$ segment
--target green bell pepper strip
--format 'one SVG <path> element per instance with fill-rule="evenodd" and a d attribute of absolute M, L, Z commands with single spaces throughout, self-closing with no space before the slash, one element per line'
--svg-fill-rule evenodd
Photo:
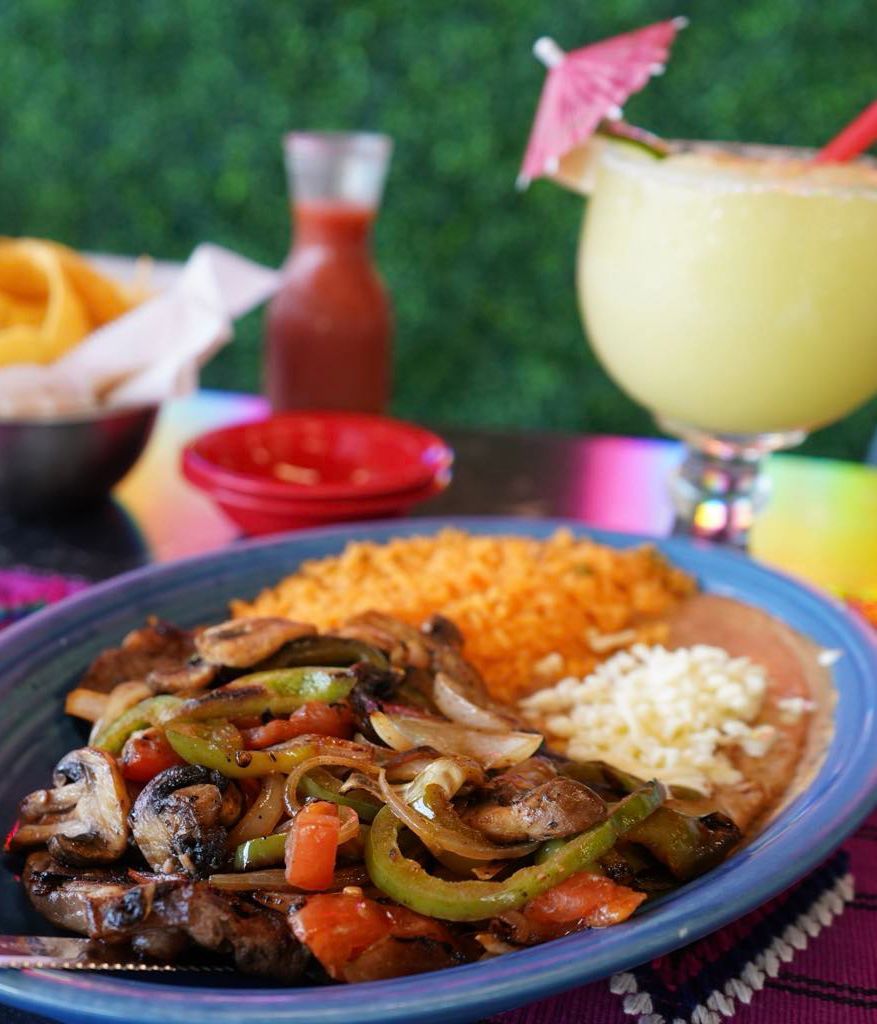
<path fill-rule="evenodd" d="M 591 787 L 598 791 L 605 790 L 615 794 L 631 793 L 643 785 L 644 780 L 601 761 L 576 762 L 570 761 L 563 761 L 557 765 L 558 774 L 575 780 Z"/>
<path fill-rule="evenodd" d="M 260 869 L 284 862 L 287 833 L 276 833 L 271 835 L 250 840 L 238 845 L 235 851 L 233 866 L 235 871 L 244 871 Z"/>
<path fill-rule="evenodd" d="M 732 820 L 719 813 L 697 817 L 663 806 L 647 820 L 640 823 L 627 834 L 626 840 L 644 846 L 654 858 L 667 867 L 673 876 L 680 881 L 687 881 L 708 871 L 724 860 L 730 851 L 742 838 L 742 834 Z"/>
<path fill-rule="evenodd" d="M 229 778 L 256 778 L 275 773 L 289 774 L 298 764 L 320 753 L 313 737 L 301 738 L 302 742 L 291 741 L 290 745 L 279 749 L 230 751 L 198 735 L 194 735 L 184 730 L 175 729 L 173 724 L 166 727 L 166 736 L 173 750 L 187 762 L 214 769 Z"/>
<path fill-rule="evenodd" d="M 605 789 L 615 793 L 631 793 L 643 785 L 643 779 L 601 761 L 576 762 L 568 761 L 557 765 L 559 774 L 583 783 L 598 790 Z M 685 800 L 702 799 L 703 795 L 700 791 L 680 785 L 669 785 L 669 792 L 673 798 Z"/>
<path fill-rule="evenodd" d="M 136 732 L 154 726 L 160 725 L 184 703 L 183 699 L 169 695 L 159 695 L 145 699 L 127 710 L 111 722 L 103 726 L 94 738 L 91 746 L 117 756 L 129 737 Z"/>
<path fill-rule="evenodd" d="M 175 731 L 189 737 L 193 737 L 207 741 L 214 746 L 218 747 L 227 752 L 233 754 L 244 747 L 244 741 L 241 732 L 233 723 L 226 719 L 217 719 L 192 722 L 173 721 L 172 726 Z"/>
<path fill-rule="evenodd" d="M 284 669 L 296 667 L 319 666 L 350 666 L 364 661 L 386 671 L 391 666 L 386 656 L 377 648 L 356 639 L 329 635 L 315 636 L 311 635 L 298 638 L 286 644 L 278 651 L 259 665 L 259 669 Z"/>
<path fill-rule="evenodd" d="M 568 840 L 563 838 L 554 838 L 544 842 L 535 855 L 534 859 L 536 864 L 542 864 L 549 860 L 566 845 Z"/>
<path fill-rule="evenodd" d="M 227 685 L 182 702 L 173 716 L 173 720 L 190 721 L 219 718 L 233 718 L 269 714 L 277 717 L 289 714 L 308 702 L 334 703 L 346 698 L 357 681 L 355 674 L 346 668 L 328 667 L 305 667 L 266 671 L 242 677 Z"/>
<path fill-rule="evenodd" d="M 612 848 L 616 841 L 657 809 L 666 798 L 666 790 L 659 782 L 648 783 L 616 805 L 606 820 L 569 841 L 544 863 L 523 867 L 503 881 L 448 881 L 429 874 L 417 862 L 404 857 L 398 847 L 398 834 L 402 824 L 386 806 L 381 810 L 372 824 L 365 851 L 366 866 L 372 882 L 387 895 L 408 908 L 425 915 L 451 921 L 481 921 L 518 908 L 585 868 Z"/>
<path fill-rule="evenodd" d="M 731 819 L 720 813 L 712 813 L 698 816 L 675 807 L 665 806 L 626 836 L 627 841 L 641 845 L 678 880 L 687 881 L 704 873 L 719 864 L 742 838 L 742 834 Z M 597 788 L 618 792 L 633 792 L 643 780 L 603 762 L 594 761 L 577 764 L 571 762 L 560 767 L 560 773 Z M 679 800 L 704 800 L 700 792 L 681 786 L 669 786 L 671 798 Z"/>
<path fill-rule="evenodd" d="M 361 820 L 368 822 L 373 821 L 381 806 L 379 802 L 363 796 L 358 796 L 352 793 L 339 793 L 341 783 L 327 772 L 316 768 L 302 777 L 298 787 L 307 796 L 353 808 L 357 813 Z"/>
<path fill-rule="evenodd" d="M 345 699 L 356 682 L 356 676 L 346 668 L 311 667 L 268 671 L 250 675 L 198 697 L 186 700 L 170 695 L 160 695 L 148 698 L 131 708 L 100 730 L 92 745 L 111 754 L 118 754 L 132 733 L 151 726 L 168 726 L 175 722 L 189 722 L 267 714 L 278 716 L 288 714 L 309 701 L 332 703 Z"/>
<path fill-rule="evenodd" d="M 545 841 L 536 853 L 534 859 L 536 864 L 543 864 L 549 860 L 567 844 L 570 840 L 563 838 L 556 838 Z M 587 871 L 592 874 L 605 875 L 605 871 L 599 862 L 595 862 L 587 865 L 578 870 Z"/>

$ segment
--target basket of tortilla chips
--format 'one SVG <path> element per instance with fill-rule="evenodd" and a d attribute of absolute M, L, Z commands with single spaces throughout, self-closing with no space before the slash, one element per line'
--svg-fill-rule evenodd
<path fill-rule="evenodd" d="M 0 506 L 20 512 L 58 514 L 105 495 L 130 467 L 144 446 L 161 402 L 193 385 L 199 367 L 232 337 L 232 321 L 269 296 L 277 285 L 277 273 L 219 247 L 201 244 L 165 289 L 151 294 L 143 287 L 121 283 L 69 248 L 50 240 L 0 238 Z"/>
<path fill-rule="evenodd" d="M 0 366 L 27 363 L 45 364 L 55 362 L 97 328 L 125 314 L 145 297 L 142 290 L 126 286 L 101 274 L 72 249 L 54 242 L 28 238 L 14 239 L 0 239 Z"/>

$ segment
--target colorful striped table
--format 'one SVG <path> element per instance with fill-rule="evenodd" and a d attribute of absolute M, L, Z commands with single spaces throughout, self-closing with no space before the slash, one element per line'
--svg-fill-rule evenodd
<path fill-rule="evenodd" d="M 507 514 L 569 516 L 602 528 L 660 536 L 669 532 L 673 520 L 664 482 L 680 455 L 679 445 L 669 441 L 608 436 L 578 437 L 564 435 L 499 433 L 484 431 L 445 431 L 458 453 L 454 481 L 446 493 L 418 508 L 418 514 Z M 840 594 L 877 599 L 877 469 L 870 466 L 784 454 L 772 457 L 768 469 L 773 488 L 773 498 L 752 533 L 753 556 Z M 143 541 L 137 559 L 167 560 L 212 549 L 235 540 L 239 534 L 209 500 L 183 480 L 178 471 L 179 450 L 188 439 L 212 427 L 264 416 L 268 407 L 260 396 L 204 391 L 167 403 L 145 455 L 116 491 L 118 501 Z"/>

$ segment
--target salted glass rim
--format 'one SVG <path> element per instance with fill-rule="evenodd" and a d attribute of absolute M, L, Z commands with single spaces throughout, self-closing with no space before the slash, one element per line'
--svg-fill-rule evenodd
<path fill-rule="evenodd" d="M 669 144 L 673 147 L 667 159 L 654 158 L 646 155 L 637 147 L 620 144 L 606 146 L 599 158 L 601 164 L 659 182 L 682 186 L 693 186 L 718 192 L 766 192 L 810 196 L 856 197 L 877 200 L 877 159 L 865 156 L 849 162 L 848 166 L 868 168 L 873 172 L 873 181 L 838 182 L 809 174 L 802 168 L 801 174 L 788 173 L 781 175 L 751 175 L 734 170 L 731 165 L 682 164 L 671 159 L 676 156 L 717 153 L 750 157 L 766 166 L 773 161 L 807 161 L 818 152 L 811 148 L 765 144 L 702 140 L 672 140 Z M 820 165 L 820 173 L 831 173 L 830 168 L 845 165 Z"/>

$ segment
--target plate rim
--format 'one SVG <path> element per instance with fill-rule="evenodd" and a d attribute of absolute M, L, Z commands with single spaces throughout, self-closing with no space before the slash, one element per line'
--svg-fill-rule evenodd
<path fill-rule="evenodd" d="M 815 781 L 744 851 L 656 907 L 657 921 L 649 913 L 607 931 L 581 933 L 495 960 L 442 971 L 442 1003 L 438 1008 L 424 1001 L 423 975 L 353 986 L 276 989 L 178 988 L 73 972 L 0 972 L 0 1001 L 36 1012 L 67 1012 L 66 1020 L 109 1020 L 121 1016 L 145 1024 L 170 1024 L 177 1021 L 239 1022 L 241 1013 L 257 1013 L 260 1021 L 299 1024 L 312 1020 L 317 1010 L 324 1024 L 431 1021 L 482 1015 L 544 998 L 643 962 L 713 931 L 753 909 L 810 871 L 858 825 L 877 802 L 877 756 L 865 757 L 877 737 L 877 719 L 870 708 L 853 748 L 846 744 L 846 762 L 837 767 L 838 731 Z M 299 547 L 307 543 L 390 538 L 453 527 L 487 533 L 542 535 L 563 527 L 619 548 L 653 543 L 673 561 L 698 563 L 687 570 L 710 576 L 725 568 L 730 572 L 732 590 L 762 586 L 800 608 L 803 616 L 821 614 L 820 626 L 843 641 L 847 656 L 840 662 L 840 677 L 858 679 L 859 696 L 877 693 L 877 638 L 836 599 L 813 585 L 736 552 L 681 538 L 659 538 L 601 530 L 576 520 L 538 517 L 451 516 L 378 521 L 352 526 L 338 525 L 246 541 L 181 560 L 147 565 L 95 585 L 8 628 L 0 638 L 0 663 L 30 635 L 59 629 L 111 595 L 138 588 L 144 580 L 166 584 L 191 569 L 217 567 L 263 549 Z M 762 869 L 730 911 L 727 900 L 708 898 L 696 925 L 683 925 L 679 919 L 705 889 L 739 888 L 746 881 L 751 849 L 763 857 L 760 867 L 775 866 L 773 873 Z M 855 780 L 859 788 L 834 805 L 829 801 L 837 789 Z M 794 837 L 811 841 L 792 858 L 787 847 Z M 132 999 L 142 998 L 138 1013 L 132 1016 Z M 585 945 L 596 934 L 597 955 Z"/>

